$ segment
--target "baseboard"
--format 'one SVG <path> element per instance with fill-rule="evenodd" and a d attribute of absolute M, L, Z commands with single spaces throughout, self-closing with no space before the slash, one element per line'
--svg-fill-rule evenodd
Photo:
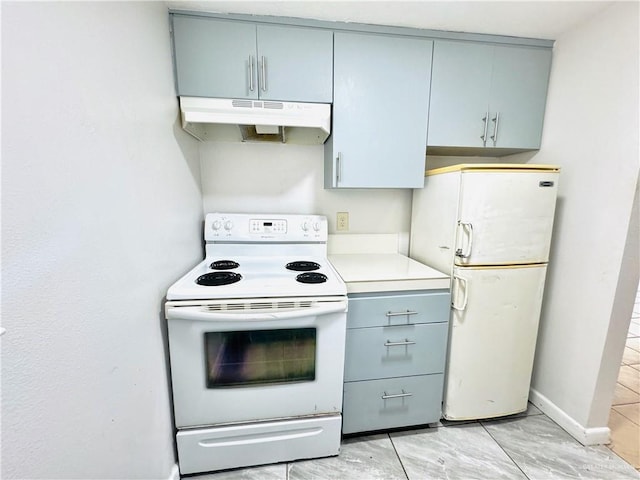
<path fill-rule="evenodd" d="M 606 444 L 610 443 L 610 430 L 608 427 L 586 428 L 580 424 L 546 397 L 532 388 L 530 391 L 529 401 L 533 404 L 579 442 L 585 446 Z"/>
<path fill-rule="evenodd" d="M 174 464 L 171 471 L 169 477 L 168 475 L 167 480 L 180 480 L 180 476 L 178 464 Z"/>

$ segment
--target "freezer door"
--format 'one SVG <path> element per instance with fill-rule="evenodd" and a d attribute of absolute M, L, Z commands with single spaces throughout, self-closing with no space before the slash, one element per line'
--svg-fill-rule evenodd
<path fill-rule="evenodd" d="M 541 172 L 503 171 L 492 172 L 474 171 L 464 171 L 461 176 L 461 191 L 456 236 L 455 255 L 455 264 L 473 266 L 543 263 L 548 261 L 550 243 L 556 200 L 559 172 Z"/>
<path fill-rule="evenodd" d="M 454 268 L 454 279 L 452 289 L 452 310 L 448 360 L 446 373 L 443 412 L 445 419 L 460 420 L 498 417 L 524 411 L 527 405 L 546 271 L 546 265 L 513 268 Z"/>

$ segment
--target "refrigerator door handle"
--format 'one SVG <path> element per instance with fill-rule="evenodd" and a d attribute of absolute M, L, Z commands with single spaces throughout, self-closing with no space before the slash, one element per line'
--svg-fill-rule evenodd
<path fill-rule="evenodd" d="M 451 307 L 455 310 L 464 311 L 467 305 L 468 297 L 468 283 L 466 278 L 455 275 L 453 276 L 454 284 Z M 456 288 L 462 283 L 462 289 L 464 294 L 462 304 L 461 306 L 458 306 L 456 302 L 460 288 Z"/>
<path fill-rule="evenodd" d="M 469 232 L 468 237 L 468 241 L 466 247 L 466 249 L 460 248 L 457 249 L 455 255 L 461 258 L 465 259 L 470 257 L 472 249 L 473 237 L 473 226 L 471 222 L 466 222 L 458 221 L 458 226 L 462 227 L 463 233 L 466 229 Z"/>

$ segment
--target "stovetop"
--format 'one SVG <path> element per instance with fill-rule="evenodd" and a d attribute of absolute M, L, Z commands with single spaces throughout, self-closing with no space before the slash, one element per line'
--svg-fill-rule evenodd
<path fill-rule="evenodd" d="M 167 300 L 202 300 L 207 299 L 297 297 L 346 295 L 346 286 L 326 257 L 291 256 L 251 257 L 236 256 L 232 259 L 215 257 L 209 257 L 199 264 L 168 289 Z M 317 263 L 318 268 L 304 271 L 287 269 L 287 265 L 294 262 L 303 262 L 308 268 Z M 238 263 L 236 268 L 219 269 L 211 268 L 211 264 L 220 261 Z M 212 285 L 217 277 L 230 276 L 238 280 L 230 283 L 223 281 L 221 285 Z M 317 276 L 322 280 L 318 283 Z M 200 278 L 202 284 L 197 284 Z"/>
<path fill-rule="evenodd" d="M 327 258 L 327 248 L 328 230 L 326 217 L 318 215 L 209 213 L 205 218 L 204 233 L 206 255 L 204 260 L 169 288 L 167 300 L 203 300 L 210 299 L 308 297 L 346 295 L 346 286 Z"/>

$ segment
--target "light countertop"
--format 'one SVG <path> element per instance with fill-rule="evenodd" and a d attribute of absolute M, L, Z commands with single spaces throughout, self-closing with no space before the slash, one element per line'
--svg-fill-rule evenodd
<path fill-rule="evenodd" d="M 397 253 L 355 253 L 337 254 L 329 254 L 329 260 L 347 285 L 347 293 L 361 293 L 391 291 L 437 289 L 448 289 L 450 285 L 449 276 L 430 267 Z"/>

